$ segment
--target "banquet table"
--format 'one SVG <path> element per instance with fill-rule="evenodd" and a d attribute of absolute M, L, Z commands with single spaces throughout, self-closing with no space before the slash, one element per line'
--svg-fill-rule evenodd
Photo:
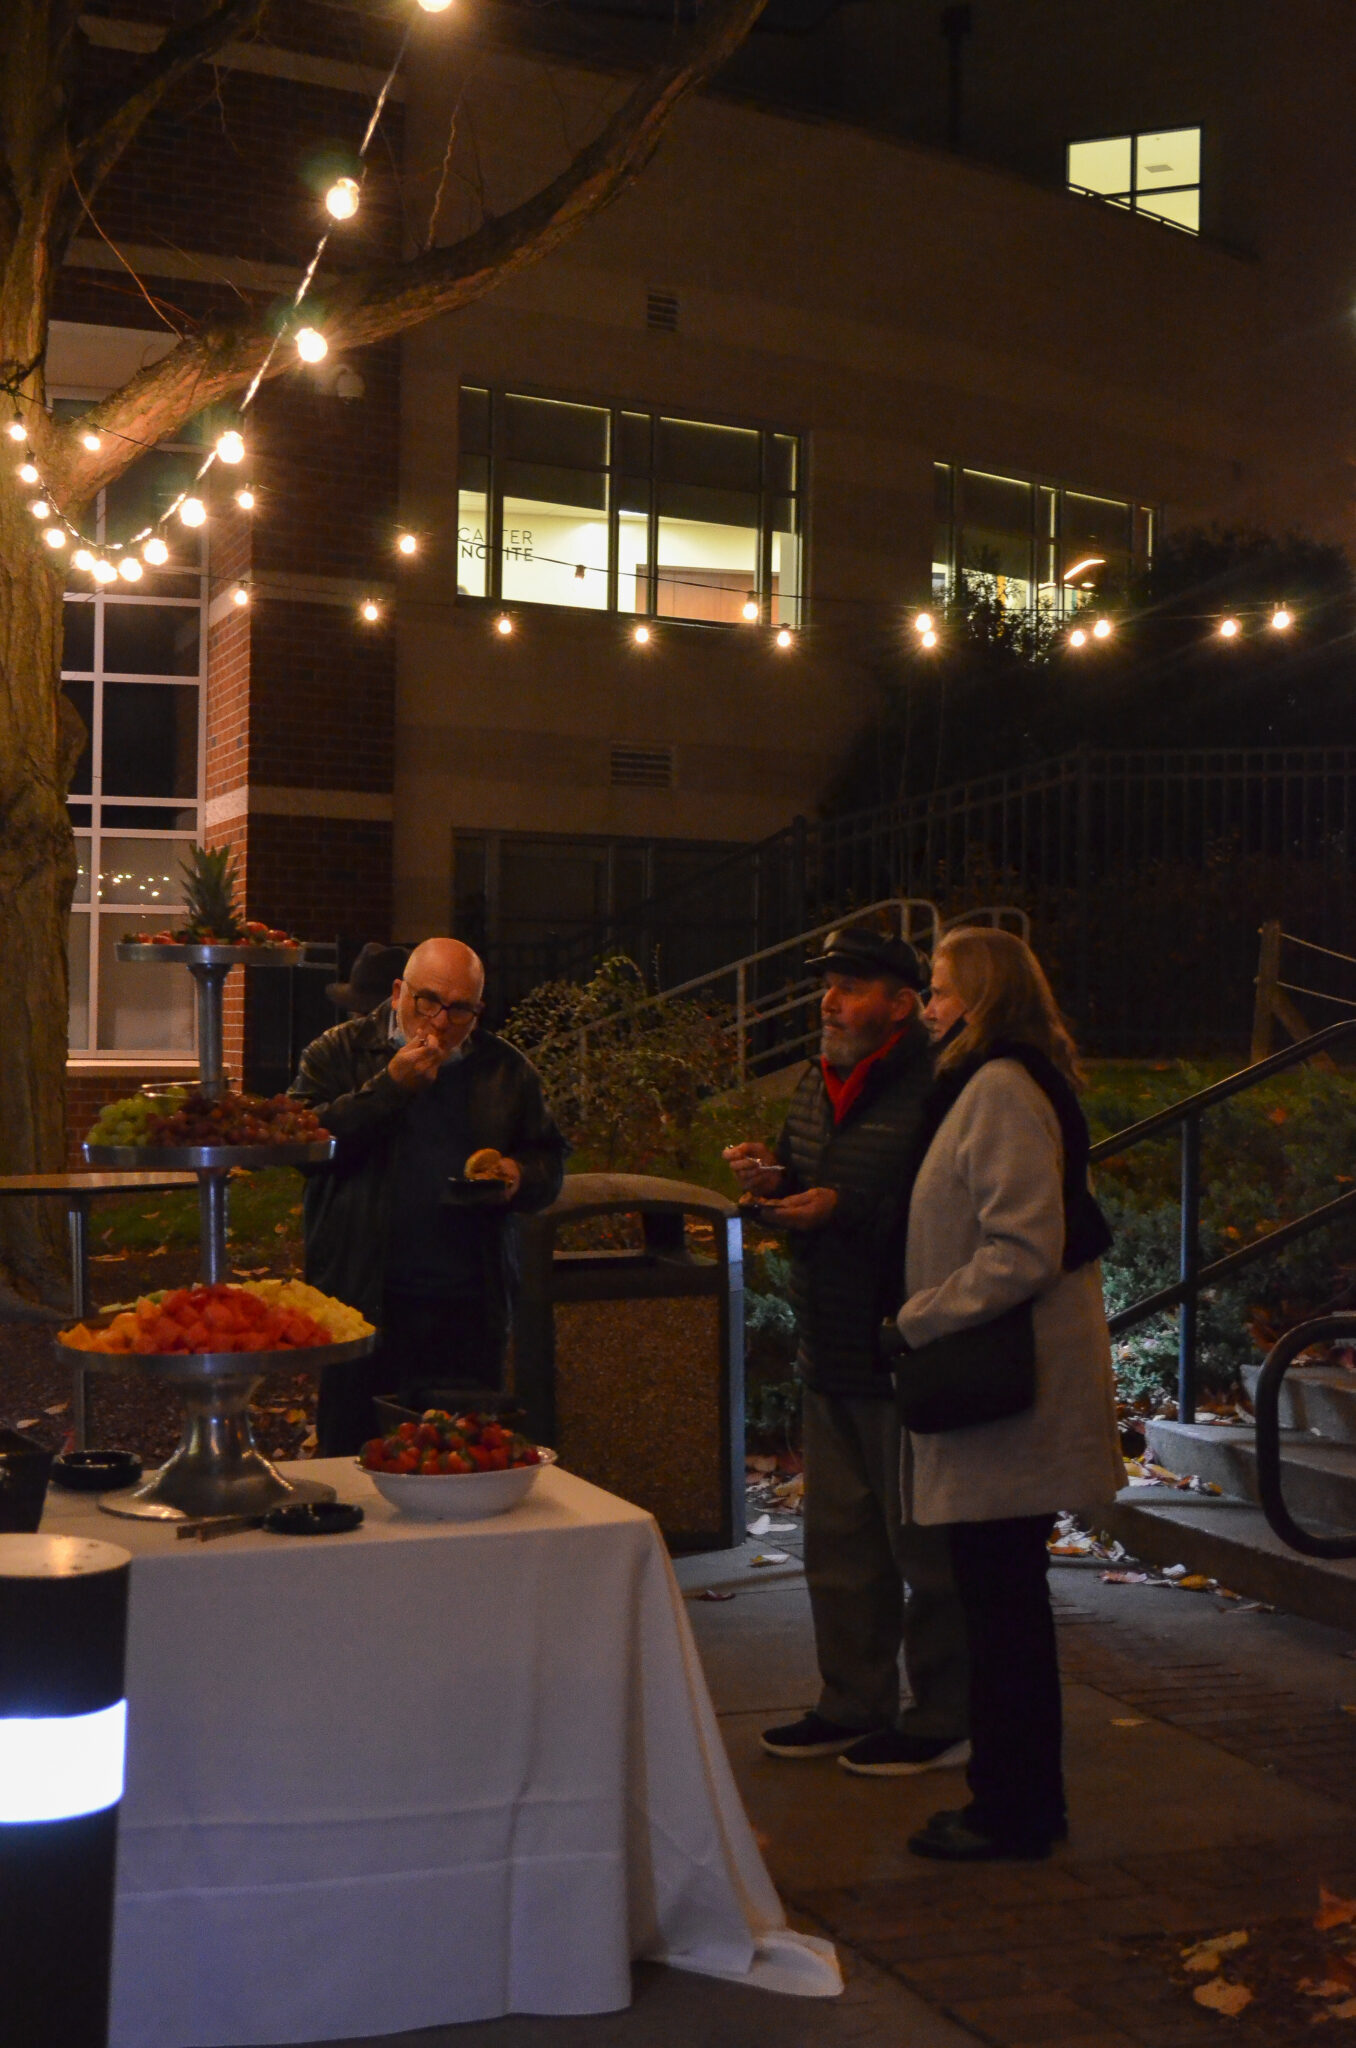
<path fill-rule="evenodd" d="M 425 1523 L 398 1515 L 351 1460 L 327 1460 L 283 1470 L 327 1481 L 366 1512 L 355 1533 L 295 1539 L 252 1530 L 204 1543 L 177 1538 L 172 1525 L 104 1516 L 88 1497 L 49 1493 L 44 1532 L 95 1535 L 132 1551 L 127 1785 L 121 1815 L 110 2048 L 249 2048 L 387 2033 L 514 2013 L 573 2014 L 618 2010 L 629 2002 L 631 1961 L 645 1959 L 812 1996 L 842 1988 L 831 1946 L 789 1929 L 738 1799 L 669 1559 L 649 1514 L 556 1468 L 542 1471 L 527 1502 L 507 1515 L 476 1523 Z"/>

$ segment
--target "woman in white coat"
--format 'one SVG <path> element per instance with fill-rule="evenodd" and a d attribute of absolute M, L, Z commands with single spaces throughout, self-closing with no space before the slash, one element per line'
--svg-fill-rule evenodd
<path fill-rule="evenodd" d="M 914 1853 L 951 1861 L 1043 1857 L 1067 1832 L 1061 1761 L 1061 1701 L 1046 1549 L 1057 1511 L 1104 1504 L 1124 1482 L 1098 1259 L 1110 1236 L 1088 1187 L 1088 1129 L 1076 1099 L 1076 1054 L 1036 955 L 1015 936 L 983 927 L 949 933 L 936 952 L 926 1019 L 940 1050 L 929 1146 L 914 1187 L 907 1235 L 906 1298 L 897 1320 L 907 1351 L 984 1324 L 1030 1299 L 1036 1361 L 1035 1405 L 1003 1420 L 926 1435 L 905 1431 L 901 1472 L 904 1516 L 924 1525 L 948 1524 L 955 1579 L 966 1615 L 971 1661 L 971 1805 L 937 1815 L 909 1844 Z"/>

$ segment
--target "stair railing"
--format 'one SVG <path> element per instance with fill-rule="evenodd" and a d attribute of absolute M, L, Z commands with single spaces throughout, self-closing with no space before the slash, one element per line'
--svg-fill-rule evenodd
<path fill-rule="evenodd" d="M 1260 1500 L 1270 1526 L 1287 1545 L 1304 1555 L 1330 1559 L 1356 1558 L 1356 1536 L 1323 1535 L 1305 1528 L 1294 1520 L 1284 1499 L 1281 1468 L 1279 1408 L 1284 1373 L 1312 1343 L 1328 1340 L 1356 1341 L 1356 1313 L 1347 1312 L 1313 1319 L 1288 1331 L 1269 1351 L 1253 1392 L 1257 1481 Z"/>
<path fill-rule="evenodd" d="M 1180 1194 L 1179 1273 L 1176 1281 L 1126 1306 L 1108 1320 L 1113 1337 L 1158 1313 L 1178 1309 L 1178 1418 L 1187 1423 L 1195 1420 L 1199 1303 L 1202 1292 L 1240 1269 L 1356 1209 L 1355 1188 L 1226 1255 L 1203 1265 L 1200 1256 L 1200 1181 L 1202 1117 L 1211 1107 L 1257 1086 L 1287 1070 L 1356 1036 L 1356 1018 L 1336 1023 L 1096 1143 L 1089 1156 L 1094 1165 L 1175 1128 L 1180 1130 L 1179 1188 Z"/>

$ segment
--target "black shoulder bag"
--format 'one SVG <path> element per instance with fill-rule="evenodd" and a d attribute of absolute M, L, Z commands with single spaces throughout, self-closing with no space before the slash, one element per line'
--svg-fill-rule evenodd
<path fill-rule="evenodd" d="M 1036 1367 L 1032 1305 L 1030 1298 L 986 1322 L 947 1334 L 911 1351 L 893 1321 L 884 1323 L 881 1330 L 881 1353 L 895 1375 L 896 1403 L 902 1426 L 917 1434 L 932 1434 L 979 1426 L 1023 1413 L 1035 1405 Z"/>

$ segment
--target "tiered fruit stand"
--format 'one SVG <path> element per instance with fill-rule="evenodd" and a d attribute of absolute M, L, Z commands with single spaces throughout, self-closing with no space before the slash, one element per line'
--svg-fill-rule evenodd
<path fill-rule="evenodd" d="M 254 1445 L 248 1405 L 265 1371 L 282 1368 L 316 1370 L 369 1353 L 377 1340 L 372 1335 L 324 1347 L 248 1353 L 97 1353 L 58 1346 L 65 1361 L 79 1368 L 140 1372 L 177 1386 L 185 1404 L 182 1442 L 169 1460 L 132 1493 L 104 1495 L 99 1504 L 109 1514 L 167 1520 L 261 1515 L 276 1504 L 333 1499 L 334 1489 L 317 1481 L 287 1481 Z M 334 1153 L 333 1139 L 315 1142 L 167 1147 L 84 1145 L 91 1168 L 193 1170 L 199 1181 L 202 1280 L 210 1285 L 226 1280 L 227 1183 L 232 1170 L 324 1164 Z M 200 1075 L 197 1089 L 211 1100 L 225 1095 L 222 1022 L 224 982 L 232 967 L 280 967 L 297 963 L 297 946 L 128 942 L 116 946 L 119 961 L 187 966 L 196 984 Z"/>

